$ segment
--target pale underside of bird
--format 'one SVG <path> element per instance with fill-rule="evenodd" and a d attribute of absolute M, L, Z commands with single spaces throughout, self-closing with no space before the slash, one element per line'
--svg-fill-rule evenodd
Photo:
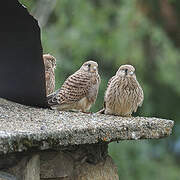
<path fill-rule="evenodd" d="M 82 65 L 80 69 L 66 79 L 66 80 L 60 89 L 55 92 L 51 94 L 47 97 L 48 103 L 53 109 L 57 109 L 61 111 L 64 110 L 66 111 L 71 110 L 77 110 L 83 112 L 88 112 L 91 107 L 91 105 L 95 103 L 97 97 L 100 81 L 100 77 L 98 73 L 98 65 L 96 62 L 92 61 L 87 61 Z"/>
<path fill-rule="evenodd" d="M 48 95 L 54 92 L 55 88 L 55 71 L 54 73 L 56 66 L 56 61 L 55 57 L 51 56 L 53 55 L 48 54 L 44 54 L 43 57 L 43 59 L 45 67 L 45 72 L 46 88 L 46 95 Z"/>
<path fill-rule="evenodd" d="M 124 116 L 131 116 L 132 113 L 137 111 L 137 108 L 142 105 L 144 97 L 143 91 L 141 87 L 136 78 L 135 72 L 135 68 L 133 66 L 129 65 L 122 65 L 118 70 L 115 76 L 114 76 L 109 80 L 105 94 L 104 101 L 104 110 L 100 111 L 105 113 L 106 114 Z"/>

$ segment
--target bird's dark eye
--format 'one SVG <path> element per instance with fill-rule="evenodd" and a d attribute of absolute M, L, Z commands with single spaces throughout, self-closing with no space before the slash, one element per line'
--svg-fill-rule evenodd
<path fill-rule="evenodd" d="M 125 73 L 127 73 L 128 69 L 124 69 Z"/>
<path fill-rule="evenodd" d="M 91 64 L 87 64 L 90 69 Z"/>

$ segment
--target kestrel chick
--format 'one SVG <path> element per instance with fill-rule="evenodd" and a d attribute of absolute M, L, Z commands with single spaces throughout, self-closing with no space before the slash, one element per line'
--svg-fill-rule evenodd
<path fill-rule="evenodd" d="M 107 89 L 105 93 L 104 102 L 104 113 L 107 114 L 123 116 L 131 116 L 131 114 L 137 110 L 138 106 L 141 106 L 143 102 L 144 96 L 143 91 L 141 87 L 136 78 L 135 72 L 135 68 L 131 65 L 123 65 L 117 70 L 116 75 L 111 78 L 108 83 Z"/>
<path fill-rule="evenodd" d="M 60 89 L 53 93 L 47 97 L 48 101 L 48 104 L 53 108 L 60 110 L 78 110 L 83 112 L 87 112 L 90 108 L 93 103 L 95 103 L 97 97 L 100 81 L 100 77 L 98 73 L 98 65 L 96 62 L 92 61 L 86 61 L 81 67 L 81 68 L 72 75 L 68 77 Z"/>
<path fill-rule="evenodd" d="M 43 57 L 45 68 L 45 72 L 46 88 L 46 95 L 48 95 L 54 92 L 55 88 L 55 73 L 54 71 L 56 67 L 56 60 L 52 55 L 48 54 L 44 54 Z"/>

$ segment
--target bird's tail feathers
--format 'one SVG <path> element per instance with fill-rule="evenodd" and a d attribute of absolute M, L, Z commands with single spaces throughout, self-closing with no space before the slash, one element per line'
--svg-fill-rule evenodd
<path fill-rule="evenodd" d="M 60 91 L 58 90 L 52 93 L 47 96 L 47 101 L 50 106 L 57 105 L 57 101 L 56 94 Z"/>
<path fill-rule="evenodd" d="M 99 114 L 105 114 L 105 108 L 102 109 L 97 112 Z"/>

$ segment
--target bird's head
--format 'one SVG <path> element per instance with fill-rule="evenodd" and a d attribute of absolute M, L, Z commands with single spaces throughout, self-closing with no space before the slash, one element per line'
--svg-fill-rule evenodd
<path fill-rule="evenodd" d="M 116 75 L 124 77 L 135 77 L 135 68 L 131 65 L 124 65 L 120 66 L 120 67 L 117 72 Z"/>
<path fill-rule="evenodd" d="M 87 72 L 95 73 L 98 72 L 98 64 L 94 61 L 88 61 L 84 63 L 81 67 L 81 69 L 82 69 Z"/>
<path fill-rule="evenodd" d="M 44 62 L 46 70 L 47 69 L 51 68 L 55 69 L 56 67 L 56 61 L 55 57 L 51 56 L 53 55 L 48 54 L 44 54 L 43 57 Z"/>

